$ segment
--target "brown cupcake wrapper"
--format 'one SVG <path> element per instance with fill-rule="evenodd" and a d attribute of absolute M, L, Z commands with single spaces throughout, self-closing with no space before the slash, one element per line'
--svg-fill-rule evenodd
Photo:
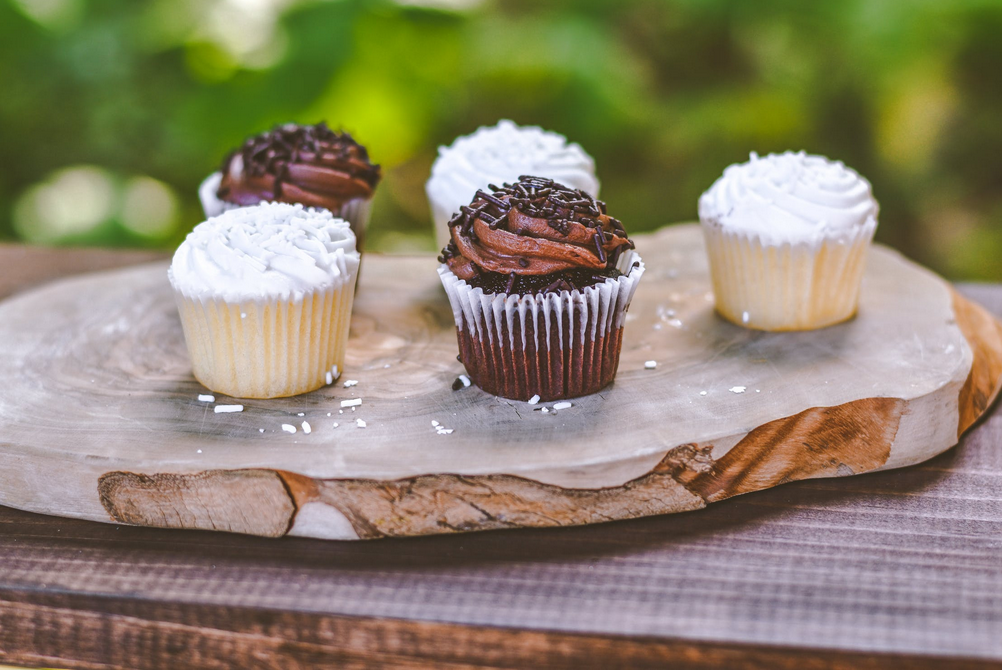
<path fill-rule="evenodd" d="M 453 308 L 459 342 L 460 358 L 474 383 L 487 392 L 511 399 L 526 400 L 537 394 L 543 400 L 571 398 L 596 392 L 613 381 L 618 367 L 625 315 L 644 270 L 643 262 L 634 251 L 622 255 L 619 266 L 627 275 L 578 290 L 532 295 L 487 294 L 455 276 L 446 265 L 440 266 L 439 273 Z"/>

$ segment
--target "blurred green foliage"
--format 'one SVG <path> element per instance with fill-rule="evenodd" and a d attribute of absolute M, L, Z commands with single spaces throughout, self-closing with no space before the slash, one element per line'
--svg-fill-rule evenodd
<path fill-rule="evenodd" d="M 354 132 L 386 170 L 374 208 L 370 245 L 388 251 L 432 249 L 433 239 L 423 187 L 438 145 L 503 117 L 560 131 L 594 155 L 609 210 L 635 232 L 695 218 L 697 198 L 729 163 L 746 160 L 748 153 L 803 149 L 843 160 L 869 178 L 882 205 L 878 238 L 955 279 L 1002 279 L 1002 3 L 997 0 L 843 0 L 803 2 L 792 0 L 559 0 L 554 2 L 453 0 L 0 0 L 0 238 L 67 244 L 173 246 L 201 219 L 196 186 L 244 137 L 284 121 L 327 122 Z"/>

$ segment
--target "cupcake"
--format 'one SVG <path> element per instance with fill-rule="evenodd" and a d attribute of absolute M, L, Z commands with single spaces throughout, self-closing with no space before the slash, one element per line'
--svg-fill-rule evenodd
<path fill-rule="evenodd" d="M 350 225 L 325 210 L 281 203 L 264 203 L 224 212 L 196 226 L 175 253 L 168 275 L 174 292 L 195 377 L 209 389 L 235 397 L 266 398 L 289 396 L 314 390 L 335 380 L 343 367 L 359 259 Z"/>
<path fill-rule="evenodd" d="M 717 310 L 728 320 L 750 328 L 772 331 L 816 329 L 845 321 L 856 314 L 866 254 L 875 232 L 879 208 L 865 179 L 841 163 L 800 152 L 790 152 L 760 157 L 752 153 L 749 162 L 730 166 L 699 200 L 699 215 L 706 242 Z"/>
<path fill-rule="evenodd" d="M 471 135 L 458 138 L 450 147 L 439 147 L 439 155 L 432 168 L 432 175 L 426 186 L 439 245 L 444 246 L 450 238 L 448 222 L 462 206 L 467 205 L 478 190 L 487 190 L 489 185 L 515 181 L 522 174 L 534 174 L 582 190 L 594 197 L 598 197 L 599 187 L 593 159 L 576 143 L 568 143 L 564 136 L 532 126 L 520 127 L 511 121 L 501 120 L 496 126 L 480 128 Z"/>
<path fill-rule="evenodd" d="M 371 199 L 381 177 L 380 166 L 371 164 L 366 149 L 346 133 L 333 132 L 322 122 L 313 126 L 286 124 L 251 138 L 225 158 L 220 172 L 213 173 L 200 185 L 199 194 L 206 216 L 213 217 L 228 209 L 256 204 L 263 201 L 275 201 L 326 209 L 337 217 L 348 221 L 358 240 L 357 248 L 361 250 L 369 217 Z"/>
<path fill-rule="evenodd" d="M 570 398 L 596 392 L 612 382 L 618 366 L 625 314 L 645 267 L 620 222 L 606 214 L 605 204 L 579 189 L 573 189 L 544 178 L 523 176 L 515 183 L 476 192 L 471 202 L 449 221 L 451 240 L 443 251 L 438 272 L 450 300 L 457 327 L 461 361 L 475 384 L 491 394 L 524 401 L 536 395 L 542 400 Z"/>

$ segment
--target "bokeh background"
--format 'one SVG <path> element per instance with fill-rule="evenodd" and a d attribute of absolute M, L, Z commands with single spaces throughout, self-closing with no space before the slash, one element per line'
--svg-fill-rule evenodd
<path fill-rule="evenodd" d="M 46 244 L 172 247 L 201 219 L 196 187 L 243 138 L 283 121 L 318 122 L 351 130 L 386 171 L 375 202 L 369 245 L 389 253 L 434 249 L 424 186 L 437 146 L 503 117 L 560 131 L 594 155 L 609 210 L 635 232 L 695 218 L 697 198 L 729 163 L 746 160 L 749 153 L 801 148 L 843 160 L 869 178 L 882 207 L 878 238 L 954 279 L 1002 280 L 1002 3 L 998 0 L 675 0 L 474 1 L 468 0 L 0 0 L 0 239 Z"/>

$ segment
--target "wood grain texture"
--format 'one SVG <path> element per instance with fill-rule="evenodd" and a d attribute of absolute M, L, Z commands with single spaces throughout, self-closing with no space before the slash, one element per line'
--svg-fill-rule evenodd
<path fill-rule="evenodd" d="M 188 653 L 193 668 L 223 668 L 238 650 L 250 667 L 297 667 L 304 657 L 343 667 L 448 667 L 561 667 L 826 668 L 994 668 L 1002 664 L 1002 488 L 1002 414 L 990 408 L 989 415 L 969 432 L 957 448 L 915 467 L 848 478 L 805 481 L 732 499 L 696 512 L 576 528 L 388 540 L 378 543 L 331 543 L 292 538 L 276 541 L 237 535 L 110 526 L 0 509 L 0 662 L 83 668 L 178 668 L 174 660 Z M 1002 286 L 968 285 L 960 292 L 1002 315 Z M 707 450 L 692 448 L 678 460 L 707 463 Z M 0 248 L 0 291 L 6 282 L 4 250 Z M 87 254 L 80 253 L 72 271 L 86 269 Z"/>
<path fill-rule="evenodd" d="M 959 397 L 960 415 L 958 435 L 962 433 L 981 417 L 988 407 L 996 398 L 1002 386 L 1002 350 L 996 345 L 1002 338 L 1002 323 L 976 304 L 955 294 L 954 305 L 958 325 L 974 351 L 974 363 Z"/>
<path fill-rule="evenodd" d="M 279 474 L 269 470 L 243 470 L 239 471 L 211 471 L 195 475 L 156 474 L 151 476 L 119 472 L 106 474 L 98 480 L 98 492 L 102 503 L 112 518 L 122 523 L 160 528 L 185 528 L 244 533 L 269 537 L 281 537 L 290 529 L 296 509 Z"/>
<path fill-rule="evenodd" d="M 712 502 L 790 482 L 810 478 L 846 476 L 875 470 L 884 464 L 889 456 L 906 403 L 897 398 L 868 398 L 833 407 L 809 409 L 793 417 L 776 420 L 754 429 L 723 456 L 696 470 L 686 468 L 676 472 L 676 477 L 691 491 L 696 491 L 702 499 Z"/>
<path fill-rule="evenodd" d="M 495 398 L 475 388 L 452 390 L 458 372 L 454 327 L 429 259 L 366 257 L 366 280 L 358 296 L 346 375 L 360 381 L 349 390 L 338 385 L 300 398 L 247 402 L 244 413 L 215 415 L 194 396 L 203 391 L 192 378 L 161 265 L 71 281 L 0 304 L 0 328 L 12 344 L 0 357 L 0 371 L 16 381 L 0 392 L 0 424 L 7 446 L 0 454 L 0 502 L 29 510 L 130 524 L 350 539 L 504 528 L 586 524 L 660 513 L 689 511 L 729 497 L 805 478 L 842 476 L 921 462 L 954 445 L 965 424 L 987 408 L 1002 378 L 1002 325 L 942 281 L 885 249 L 874 249 L 859 318 L 845 325 L 808 333 L 760 333 L 738 328 L 714 316 L 699 228 L 682 225 L 638 240 L 650 267 L 629 315 L 620 379 L 600 394 L 575 400 L 573 409 L 543 415 L 539 407 Z M 365 396 L 360 411 L 339 409 L 342 398 Z M 283 434 L 281 424 L 297 425 L 310 422 L 312 433 Z M 446 437 L 435 433 L 432 419 L 456 430 Z M 643 361 L 659 360 L 658 370 L 644 370 Z"/>
<path fill-rule="evenodd" d="M 0 244 L 0 299 L 47 281 L 81 273 L 89 273 L 159 260 L 169 259 L 170 254 L 158 251 L 63 248 L 30 247 L 11 244 Z"/>
<path fill-rule="evenodd" d="M 365 669 L 392 668 L 471 670 L 475 668 L 548 668 L 552 669 L 665 668 L 704 670 L 710 668 L 866 670 L 889 667 L 905 667 L 923 670 L 948 666 L 955 670 L 979 670 L 998 667 L 991 661 L 892 654 L 870 655 L 838 651 L 810 652 L 749 645 L 701 644 L 643 638 L 580 635 L 543 631 L 512 632 L 493 628 L 382 619 L 356 619 L 300 613 L 262 611 L 236 619 L 227 608 L 159 606 L 154 609 L 98 598 L 47 597 L 41 600 L 0 591 L 0 659 L 32 665 L 56 665 L 67 668 L 152 670 L 159 668 L 276 668 L 298 670 L 325 667 Z M 121 646 L 103 644 L 108 639 L 127 641 Z"/>

